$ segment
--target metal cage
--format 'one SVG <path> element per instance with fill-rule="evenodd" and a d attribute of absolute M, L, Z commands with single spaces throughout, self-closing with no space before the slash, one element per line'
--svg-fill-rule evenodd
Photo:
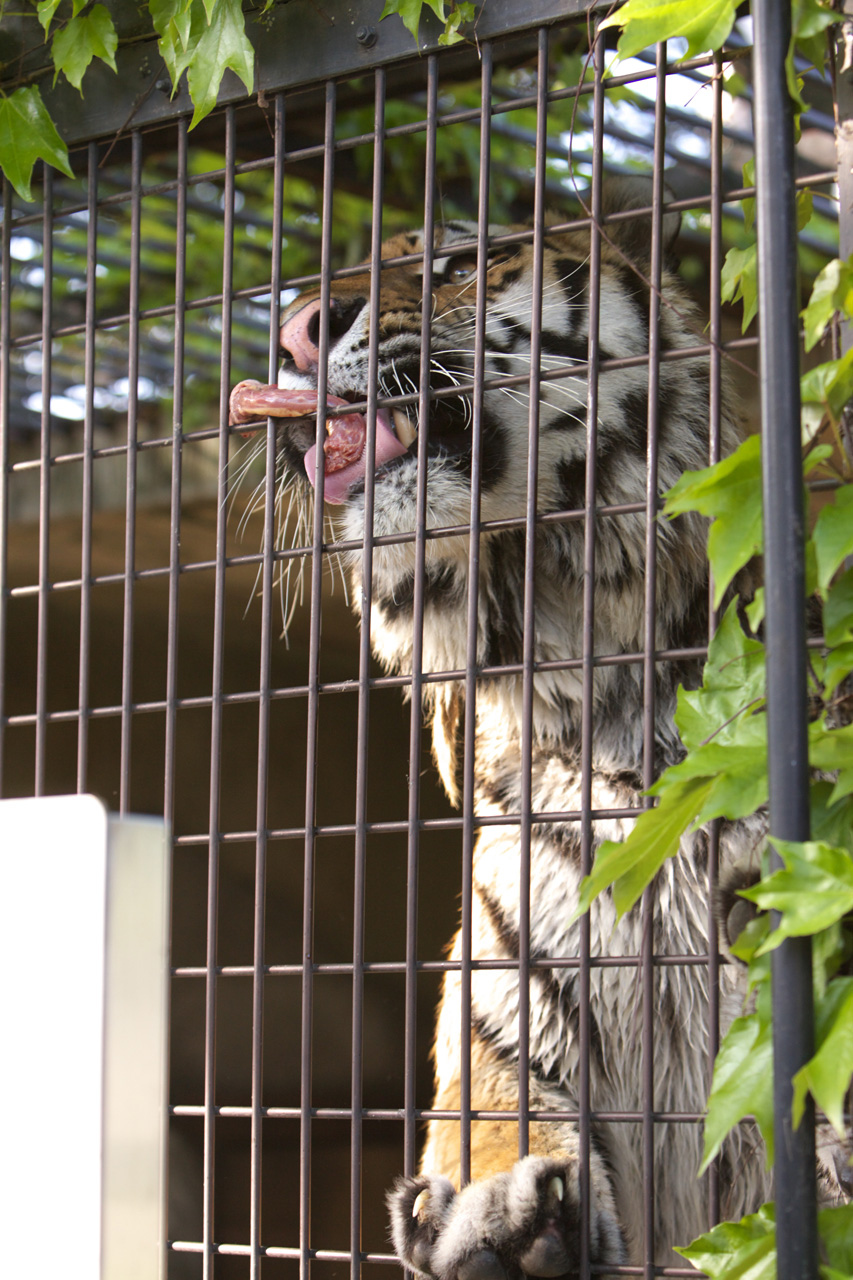
<path fill-rule="evenodd" d="M 592 592 L 587 592 L 583 647 L 551 665 L 578 671 L 589 697 L 594 663 L 640 663 L 652 690 L 655 664 L 702 656 L 702 650 L 655 651 L 652 614 L 657 506 L 655 394 L 650 395 L 647 502 L 628 508 L 600 504 L 592 466 L 578 507 L 542 517 L 531 499 L 523 520 L 483 521 L 475 471 L 469 524 L 428 530 L 423 509 L 411 536 L 423 567 L 426 540 L 470 532 L 469 666 L 457 671 L 425 670 L 416 646 L 412 678 L 384 675 L 370 657 L 368 626 L 359 635 L 335 561 L 345 545 L 317 508 L 311 524 L 278 510 L 274 425 L 254 451 L 228 423 L 229 389 L 241 378 L 276 381 L 281 306 L 308 284 L 327 290 L 365 258 L 379 272 L 379 243 L 389 230 L 465 216 L 479 225 L 470 252 L 484 254 L 491 222 L 527 222 L 522 237 L 540 254 L 546 215 L 566 227 L 596 216 L 601 173 L 644 169 L 654 177 L 650 219 L 654 273 L 664 203 L 684 216 L 680 254 L 711 321 L 692 349 L 660 354 L 653 303 L 648 364 L 652 389 L 661 360 L 708 353 L 710 458 L 717 456 L 721 366 L 731 362 L 750 416 L 757 417 L 757 335 L 720 306 L 721 254 L 738 237 L 743 163 L 753 152 L 750 31 L 739 24 L 724 56 L 675 61 L 682 50 L 662 47 L 603 77 L 607 45 L 582 3 L 489 0 L 476 23 L 476 41 L 441 50 L 432 17 L 425 19 L 419 53 L 397 17 L 379 22 L 379 3 L 351 5 L 333 17 L 315 4 L 279 5 L 255 33 L 260 52 L 258 99 L 227 82 L 217 113 L 190 134 L 186 93 L 169 102 L 152 47 L 130 45 L 118 81 L 94 88 L 72 118 L 74 182 L 46 169 L 35 207 L 2 194 L 2 518 L 0 522 L 3 796 L 95 791 L 120 811 L 164 814 L 174 829 L 170 1276 L 386 1275 L 390 1263 L 383 1193 L 398 1172 L 414 1170 L 420 1123 L 431 1114 L 429 1052 L 436 995 L 458 906 L 469 919 L 472 847 L 482 822 L 514 822 L 528 851 L 533 823 L 580 823 L 588 858 L 591 809 L 536 814 L 530 794 L 514 819 L 478 816 L 473 802 L 473 716 L 466 719 L 461 812 L 450 810 L 431 773 L 421 707 L 425 685 L 463 680 L 471 707 L 479 681 L 512 677 L 520 682 L 528 754 L 534 663 L 531 603 L 521 663 L 476 666 L 478 538 L 512 524 L 532 549 L 538 520 L 582 523 L 591 557 L 595 524 L 642 510 L 647 526 L 646 643 L 642 653 L 595 654 Z M 641 985 L 638 1048 L 647 1064 L 644 1105 L 636 1112 L 593 1116 L 582 1084 L 581 1141 L 595 1122 L 641 1126 L 649 1152 L 658 1124 L 699 1125 L 700 1113 L 661 1114 L 653 1105 L 654 975 L 663 966 L 706 965 L 717 982 L 711 859 L 706 955 L 565 957 L 566 967 L 613 966 Z M 817 143 L 800 148 L 796 175 L 769 174 L 784 205 L 792 184 L 814 190 L 817 220 L 805 238 L 814 264 L 833 250 L 835 162 Z M 808 123 L 816 140 L 830 135 L 832 106 L 815 80 Z M 500 380 L 509 391 L 566 375 L 538 364 L 535 332 L 533 368 Z M 652 1177 L 645 1178 L 646 1265 L 616 1271 L 653 1274 Z M 480 331 L 471 429 L 477 441 L 484 376 Z M 646 706 L 647 783 L 652 781 L 654 707 Z M 542 966 L 521 932 L 521 976 Z M 600 361 L 620 362 L 590 347 L 591 394 Z M 416 577 L 412 604 L 416 636 L 424 582 Z M 537 434 L 531 430 L 528 475 L 534 493 Z M 374 545 L 367 535 L 360 553 L 368 582 Z M 469 985 L 472 963 L 469 937 L 459 968 Z M 581 1062 L 589 1052 L 589 1027 L 580 1016 Z M 711 1045 L 718 1042 L 718 1010 L 711 1000 Z M 455 1118 L 469 1134 L 470 1104 Z M 520 1108 L 521 1147 L 531 1113 Z"/>

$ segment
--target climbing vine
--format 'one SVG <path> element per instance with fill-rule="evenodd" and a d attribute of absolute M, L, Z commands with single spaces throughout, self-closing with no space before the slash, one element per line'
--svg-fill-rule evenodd
<path fill-rule="evenodd" d="M 82 96 L 84 76 L 94 60 L 102 61 L 115 74 L 120 37 L 111 13 L 104 4 L 81 0 L 0 0 L 0 30 L 5 18 L 21 21 L 26 47 L 0 65 L 0 167 L 23 200 L 32 201 L 31 183 L 34 164 L 40 159 L 71 177 L 67 148 L 45 104 L 39 83 L 47 73 L 43 70 L 22 75 L 16 72 L 24 56 L 42 44 L 48 46 L 55 81 L 61 74 Z M 150 22 L 149 33 L 158 37 L 158 46 L 175 94 L 184 74 L 194 110 L 190 128 L 195 126 L 214 108 L 225 71 L 233 70 L 251 94 L 254 85 L 255 51 L 247 33 L 247 19 L 261 21 L 277 0 L 267 0 L 246 14 L 242 0 L 140 0 L 138 7 L 142 20 Z M 475 6 L 465 0 L 386 0 L 382 19 L 397 13 L 416 39 L 425 2 L 445 26 L 439 43 L 452 44 L 463 39 L 463 31 L 475 16 Z"/>
<path fill-rule="evenodd" d="M 801 379 L 803 478 L 830 481 L 831 495 L 814 520 L 806 542 L 806 591 L 822 617 L 823 648 L 811 652 L 809 667 L 812 840 L 800 843 L 772 839 L 785 867 L 772 872 L 765 857 L 761 880 L 743 893 L 760 911 L 735 942 L 734 953 L 748 965 L 749 1004 L 728 1030 L 716 1061 L 705 1127 L 704 1170 L 719 1151 L 728 1132 L 748 1115 L 754 1117 L 773 1161 L 772 1042 L 769 953 L 787 937 L 813 938 L 816 1053 L 794 1077 L 793 1124 L 801 1122 L 808 1093 L 841 1138 L 845 1136 L 843 1109 L 853 1071 L 853 979 L 840 971 L 853 950 L 853 939 L 845 923 L 853 909 L 853 729 L 848 679 L 853 671 L 853 477 L 842 431 L 844 409 L 853 394 L 853 350 L 811 368 Z M 749 629 L 741 623 L 737 597 L 732 599 L 710 644 L 701 688 L 679 691 L 676 722 L 687 754 L 649 789 L 656 805 L 642 814 L 624 843 L 603 843 L 582 889 L 578 915 L 607 887 L 620 914 L 631 909 L 667 858 L 676 856 L 682 832 L 718 817 L 741 819 L 765 805 L 768 797 L 764 645 L 756 634 L 764 615 L 762 590 L 745 607 Z M 729 457 L 704 470 L 685 474 L 665 496 L 663 519 L 694 511 L 709 518 L 708 554 L 718 608 L 733 590 L 739 570 L 763 550 L 761 440 L 751 436 Z M 687 56 L 722 48 L 735 18 L 734 0 L 714 0 L 698 8 L 691 0 L 630 0 L 604 23 L 620 27 L 619 51 L 624 57 L 665 38 L 687 37 Z M 729 1279 L 748 1273 L 752 1280 L 773 1280 L 776 1264 L 774 1206 L 768 1205 L 737 1223 L 723 1223 L 679 1252 L 709 1276 Z M 819 273 L 802 316 L 806 350 L 816 347 L 839 322 L 853 320 L 853 262 L 835 258 Z M 796 114 L 805 109 L 795 53 L 823 71 L 827 48 L 826 32 L 838 16 L 816 0 L 793 0 L 793 40 L 787 57 L 787 79 Z M 722 278 L 723 299 L 742 302 L 744 330 L 757 310 L 757 261 L 753 200 L 743 201 L 748 242 L 728 251 Z M 853 1275 L 853 1205 L 820 1211 L 823 1274 L 826 1278 Z M 808 192 L 797 195 L 800 229 L 812 210 Z M 744 169 L 744 186 L 755 185 L 752 161 Z M 769 911 L 779 912 L 775 929 Z"/>

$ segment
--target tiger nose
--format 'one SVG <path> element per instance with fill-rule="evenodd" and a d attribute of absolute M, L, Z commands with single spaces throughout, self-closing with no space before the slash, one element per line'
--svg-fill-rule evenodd
<path fill-rule="evenodd" d="M 305 372 L 317 369 L 319 361 L 320 322 L 321 304 L 320 299 L 315 299 L 304 306 L 286 321 L 280 331 L 280 347 L 289 354 L 299 370 Z M 330 348 L 350 331 L 365 305 L 365 299 L 359 298 L 344 301 L 334 298 L 330 300 L 328 327 Z"/>

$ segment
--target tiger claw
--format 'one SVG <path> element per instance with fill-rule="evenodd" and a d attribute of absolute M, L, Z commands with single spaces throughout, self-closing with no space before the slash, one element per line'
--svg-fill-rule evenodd
<path fill-rule="evenodd" d="M 412 1212 L 412 1218 L 415 1219 L 418 1217 L 421 1210 L 428 1202 L 430 1197 L 427 1189 L 423 1189 L 418 1195 L 413 1203 Z"/>

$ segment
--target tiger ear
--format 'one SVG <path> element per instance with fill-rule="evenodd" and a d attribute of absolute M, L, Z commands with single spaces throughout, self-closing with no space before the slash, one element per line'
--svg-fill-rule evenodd
<path fill-rule="evenodd" d="M 653 201 L 653 184 L 650 175 L 633 175 L 627 177 L 605 180 L 602 185 L 602 205 L 604 216 L 633 209 L 650 209 Z M 606 227 L 607 236 L 614 242 L 634 261 L 649 261 L 651 249 L 651 214 L 642 217 L 609 223 Z M 671 253 L 681 225 L 680 212 L 665 212 L 662 219 L 663 247 L 665 255 Z M 664 205 L 673 199 L 672 190 L 664 187 Z"/>
<path fill-rule="evenodd" d="M 452 684 L 439 685 L 435 694 L 432 721 L 432 755 L 451 804 L 458 807 L 461 798 L 458 777 L 458 740 L 462 701 L 457 687 Z"/>

